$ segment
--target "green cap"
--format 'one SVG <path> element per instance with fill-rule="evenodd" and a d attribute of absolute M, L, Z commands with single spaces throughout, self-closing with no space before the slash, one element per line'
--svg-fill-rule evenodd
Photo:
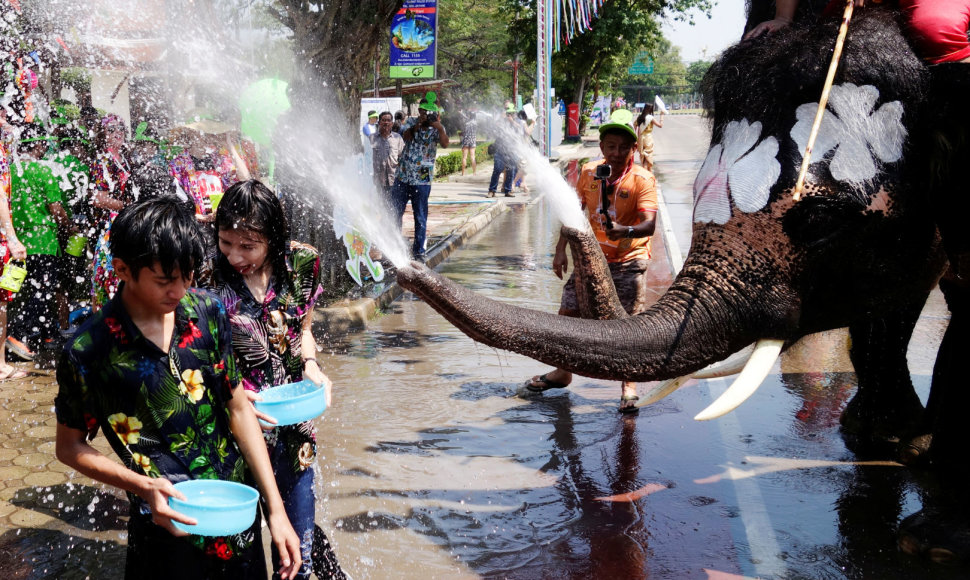
<path fill-rule="evenodd" d="M 506 114 L 514 114 L 517 112 L 515 107 L 513 106 L 515 105 L 509 105 L 506 110 Z"/>
<path fill-rule="evenodd" d="M 379 113 L 376 111 L 372 110 L 368 112 L 368 118 L 379 118 Z"/>
<path fill-rule="evenodd" d="M 430 112 L 438 112 L 439 110 L 438 106 L 435 104 L 437 97 L 435 92 L 429 90 L 426 94 L 423 100 L 418 104 L 419 108 Z"/>
<path fill-rule="evenodd" d="M 619 109 L 613 112 L 608 123 L 599 126 L 599 132 L 601 137 L 605 131 L 620 129 L 626 131 L 635 141 L 637 137 L 635 130 L 632 125 L 633 115 L 631 111 L 624 109 Z"/>

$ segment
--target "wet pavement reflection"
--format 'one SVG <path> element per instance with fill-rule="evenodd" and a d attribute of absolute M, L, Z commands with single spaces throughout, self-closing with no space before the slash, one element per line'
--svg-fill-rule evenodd
<path fill-rule="evenodd" d="M 322 423 L 329 499 L 323 511 L 335 528 L 334 541 L 355 577 L 449 578 L 462 577 L 511 578 L 957 578 L 962 572 L 929 567 L 896 551 L 894 536 L 899 517 L 919 510 L 921 494 L 932 489 L 932 479 L 889 462 L 857 457 L 845 447 L 838 430 L 838 415 L 855 390 L 855 377 L 845 355 L 846 333 L 840 331 L 809 337 L 782 359 L 781 368 L 745 406 L 723 419 L 701 424 L 691 418 L 728 385 L 724 379 L 695 384 L 632 417 L 617 414 L 618 385 L 578 377 L 570 389 L 526 401 L 513 396 L 517 385 L 544 368 L 529 359 L 477 345 L 420 302 L 406 296 L 366 331 L 330 343 L 335 352 L 329 371 L 338 386 L 338 404 Z M 490 297 L 522 306 L 556 311 L 561 285 L 549 268 L 558 225 L 538 206 L 503 215 L 440 269 L 446 275 Z M 914 354 L 915 383 L 925 398 L 934 345 Z M 921 321 L 920 336 L 937 341 L 946 317 L 933 310 Z M 653 288 L 658 295 L 670 279 L 654 271 Z"/>
<path fill-rule="evenodd" d="M 838 416 L 855 389 L 855 377 L 845 355 L 846 334 L 838 331 L 810 337 L 786 354 L 763 388 L 740 409 L 719 420 L 699 424 L 691 418 L 728 385 L 726 379 L 696 383 L 632 417 L 618 414 L 618 384 L 576 377 L 573 387 L 529 400 L 516 398 L 515 388 L 545 367 L 532 360 L 475 344 L 422 303 L 406 295 L 362 332 L 318 340 L 332 352 L 321 357 L 335 385 L 335 404 L 319 421 L 320 496 L 318 519 L 330 535 L 341 562 L 354 579 L 415 578 L 961 578 L 963 571 L 930 567 L 896 551 L 894 536 L 899 517 L 916 511 L 934 486 L 931 476 L 848 451 L 839 433 Z M 121 578 L 124 553 L 124 500 L 57 464 L 52 449 L 52 376 L 35 375 L 27 389 L 0 386 L 0 412 L 8 431 L 0 436 L 0 567 L 6 580 L 26 578 Z M 557 224 L 541 205 L 512 207 L 440 268 L 448 276 L 492 298 L 547 311 L 557 310 L 561 283 L 550 271 Z M 932 303 L 917 330 L 919 345 L 910 351 L 915 383 L 925 399 L 934 348 L 946 319 Z M 671 279 L 659 257 L 651 274 L 651 289 L 657 296 Z"/>

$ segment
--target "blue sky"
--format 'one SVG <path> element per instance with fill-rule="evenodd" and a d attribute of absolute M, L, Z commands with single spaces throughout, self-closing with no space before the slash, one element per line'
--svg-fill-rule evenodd
<path fill-rule="evenodd" d="M 687 63 L 702 59 L 711 60 L 721 51 L 739 39 L 744 26 L 744 0 L 717 0 L 712 10 L 710 19 L 700 11 L 693 11 L 694 26 L 667 18 L 662 27 L 665 37 L 675 45 L 680 47 L 683 61 Z"/>

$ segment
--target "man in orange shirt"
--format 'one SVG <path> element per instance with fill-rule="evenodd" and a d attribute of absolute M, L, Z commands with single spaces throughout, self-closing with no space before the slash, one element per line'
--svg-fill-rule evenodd
<path fill-rule="evenodd" d="M 632 125 L 632 114 L 626 110 L 617 110 L 611 117 L 609 123 L 600 126 L 600 147 L 604 159 L 587 163 L 583 169 L 576 188 L 584 211 L 607 259 L 620 301 L 627 312 L 633 316 L 646 310 L 646 272 L 650 254 L 650 239 L 656 226 L 657 196 L 656 180 L 651 172 L 633 162 L 636 149 L 636 134 Z M 528 380 L 520 394 L 538 393 L 553 388 L 565 388 L 572 381 L 572 374 L 560 368 Z M 564 287 L 559 315 L 579 317 L 575 289 L 575 274 L 572 274 Z M 601 211 L 602 198 L 600 182 L 595 178 L 597 165 L 609 164 L 611 177 L 605 182 L 608 201 L 609 224 Z M 636 383 L 626 381 L 622 385 L 620 412 L 636 412 Z M 566 241 L 560 237 L 553 262 L 554 273 L 561 279 L 567 270 Z"/>

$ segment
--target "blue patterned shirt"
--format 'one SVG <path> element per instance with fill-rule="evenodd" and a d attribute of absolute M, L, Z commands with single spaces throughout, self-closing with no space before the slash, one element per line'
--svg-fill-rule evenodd
<path fill-rule="evenodd" d="M 412 140 L 406 143 L 404 150 L 400 158 L 397 175 L 397 179 L 406 184 L 419 185 L 430 185 L 434 176 L 434 163 L 440 136 L 438 130 L 432 127 L 414 129 Z M 418 118 L 412 118 L 402 127 L 402 133 L 418 124 Z"/>

